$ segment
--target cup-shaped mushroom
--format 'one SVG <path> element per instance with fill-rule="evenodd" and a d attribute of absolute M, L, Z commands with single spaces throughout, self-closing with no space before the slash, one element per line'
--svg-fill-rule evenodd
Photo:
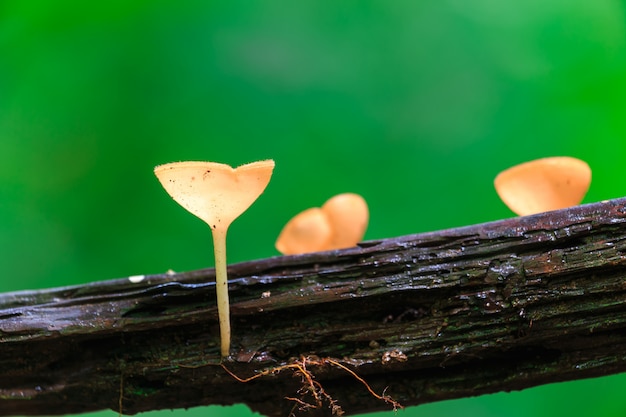
<path fill-rule="evenodd" d="M 217 306 L 220 326 L 221 350 L 222 357 L 228 356 L 230 349 L 230 329 L 226 250 L 226 236 L 230 224 L 252 204 L 264 190 L 269 182 L 274 168 L 274 161 L 266 160 L 248 164 L 235 168 L 225 164 L 210 162 L 180 162 L 161 165 L 155 168 L 155 174 L 169 195 L 184 208 L 204 221 L 210 226 L 214 244 Z"/>
<path fill-rule="evenodd" d="M 278 251 L 286 255 L 300 254 L 325 250 L 328 246 L 332 235 L 332 231 L 326 215 L 320 208 L 315 207 L 306 210 L 293 217 L 284 227 L 279 235 L 275 245 Z"/>
<path fill-rule="evenodd" d="M 326 201 L 322 207 L 322 211 L 326 214 L 333 233 L 327 249 L 337 249 L 346 248 L 354 246 L 363 239 L 368 225 L 369 217 L 368 205 L 360 195 L 352 193 L 344 193 L 335 196 Z"/>
<path fill-rule="evenodd" d="M 589 188 L 591 180 L 591 171 L 587 163 L 579 159 L 571 157 L 548 157 L 520 164 L 510 168 L 498 174 L 494 181 L 496 191 L 505 204 L 515 213 L 522 216 L 569 207 L 580 204 Z"/>
<path fill-rule="evenodd" d="M 271 177 L 275 162 L 271 160 L 265 160 L 244 165 L 234 168 L 228 165 L 214 162 L 200 162 L 194 161 L 170 163 L 155 167 L 155 174 L 169 195 L 183 207 L 204 221 L 213 229 L 226 228 L 255 201 L 265 189 Z"/>

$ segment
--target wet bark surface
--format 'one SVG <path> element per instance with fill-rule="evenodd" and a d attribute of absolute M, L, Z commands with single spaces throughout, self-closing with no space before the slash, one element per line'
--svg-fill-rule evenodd
<path fill-rule="evenodd" d="M 109 409 L 129 414 L 150 410 L 241 403 L 265 415 L 325 415 L 341 411 L 350 414 L 393 409 L 392 399 L 405 406 L 488 393 L 521 389 L 546 383 L 613 374 L 626 371 L 626 254 L 626 198 L 548 213 L 435 232 L 367 242 L 348 250 L 264 259 L 229 266 L 233 335 L 232 354 L 221 366 L 213 269 L 174 274 L 147 275 L 137 284 L 126 278 L 71 287 L 0 294 L 0 415 L 55 415 Z M 260 376 L 247 382 L 239 381 L 224 368 L 241 378 Z"/>

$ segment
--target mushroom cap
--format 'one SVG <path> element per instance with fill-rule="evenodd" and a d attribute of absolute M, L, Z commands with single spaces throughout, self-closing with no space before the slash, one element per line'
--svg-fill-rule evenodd
<path fill-rule="evenodd" d="M 275 245 L 278 251 L 286 255 L 290 255 L 321 251 L 327 247 L 330 240 L 332 231 L 326 215 L 320 208 L 314 207 L 301 212 L 292 218 L 284 227 L 279 235 Z"/>
<path fill-rule="evenodd" d="M 571 157 L 548 157 L 520 164 L 503 171 L 495 177 L 494 184 L 496 191 L 505 204 L 515 213 L 522 216 L 569 207 L 580 204 L 588 189 L 591 181 L 591 171 L 587 163 L 579 159 Z"/>
<path fill-rule="evenodd" d="M 369 217 L 368 205 L 362 196 L 352 193 L 344 193 L 335 196 L 326 201 L 322 207 L 322 211 L 326 214 L 332 230 L 332 237 L 326 249 L 337 249 L 350 247 L 354 246 L 363 239 L 368 225 Z"/>
<path fill-rule="evenodd" d="M 155 174 L 167 192 L 173 199 L 190 212 L 204 221 L 213 229 L 220 228 L 225 231 L 230 224 L 252 204 L 264 190 L 269 182 L 275 165 L 273 160 L 264 160 L 240 166 L 236 168 L 221 163 L 192 161 L 170 163 L 157 166 L 154 170 Z"/>

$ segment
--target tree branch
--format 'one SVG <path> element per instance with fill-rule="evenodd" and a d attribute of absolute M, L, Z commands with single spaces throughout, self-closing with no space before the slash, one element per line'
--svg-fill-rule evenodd
<path fill-rule="evenodd" d="M 391 398 L 406 406 L 626 371 L 626 307 L 625 256 L 626 198 L 552 212 L 461 228 L 369 242 L 348 250 L 271 258 L 229 266 L 234 355 L 220 367 L 219 336 L 212 269 L 176 274 L 147 275 L 138 284 L 125 279 L 39 291 L 0 294 L 0 415 L 54 415 L 85 412 L 108 408 L 130 414 L 150 410 L 214 404 L 244 403 L 262 414 L 278 416 L 309 407 L 309 412 L 328 414 L 342 410 L 349 414 L 393 408 Z M 247 383 L 238 380 L 228 372 L 242 379 L 258 375 Z"/>

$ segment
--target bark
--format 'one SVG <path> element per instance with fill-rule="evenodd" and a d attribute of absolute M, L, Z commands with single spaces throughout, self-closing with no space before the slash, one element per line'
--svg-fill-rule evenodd
<path fill-rule="evenodd" d="M 233 336 L 232 355 L 221 366 L 213 269 L 146 276 L 139 284 L 123 279 L 55 289 L 0 294 L 0 415 L 55 415 L 111 409 L 129 414 L 158 409 L 241 403 L 265 415 L 311 414 L 328 415 L 333 411 L 351 414 L 394 408 L 390 397 L 405 406 L 501 391 L 517 390 L 546 383 L 613 374 L 626 370 L 626 304 L 625 261 L 626 198 L 552 212 L 441 231 L 366 242 L 352 249 L 296 256 L 276 257 L 229 266 Z M 256 379 L 241 383 L 225 369 L 242 378 L 257 375 Z"/>

